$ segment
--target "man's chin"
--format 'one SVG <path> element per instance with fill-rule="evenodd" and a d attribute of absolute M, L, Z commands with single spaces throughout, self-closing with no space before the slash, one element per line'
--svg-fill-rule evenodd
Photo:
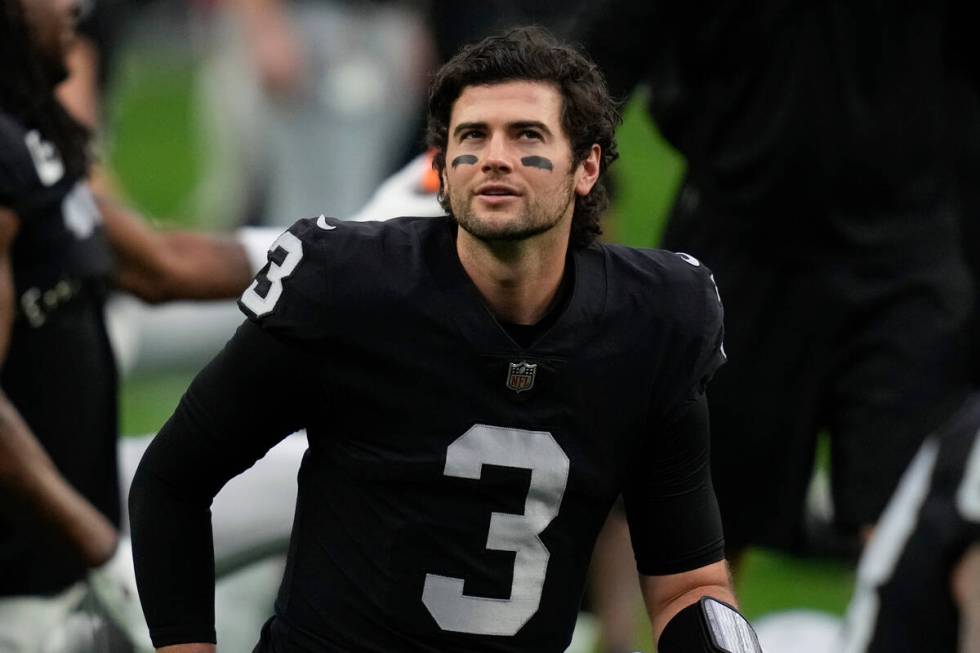
<path fill-rule="evenodd" d="M 492 221 L 469 217 L 461 220 L 457 219 L 459 226 L 473 237 L 486 242 L 514 242 L 523 241 L 546 232 L 552 228 L 554 224 L 528 224 L 523 222 L 517 223 L 496 223 Z"/>

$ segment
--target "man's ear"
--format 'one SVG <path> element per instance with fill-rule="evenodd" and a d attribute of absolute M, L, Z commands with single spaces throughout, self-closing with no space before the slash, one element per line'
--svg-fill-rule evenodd
<path fill-rule="evenodd" d="M 583 197 L 588 195 L 597 182 L 601 168 L 601 147 L 597 144 L 593 144 L 592 148 L 584 160 L 578 165 L 576 170 L 575 189 L 576 194 Z"/>

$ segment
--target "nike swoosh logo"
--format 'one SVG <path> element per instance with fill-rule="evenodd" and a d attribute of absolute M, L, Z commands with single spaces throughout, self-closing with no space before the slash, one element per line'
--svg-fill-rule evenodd
<path fill-rule="evenodd" d="M 675 252 L 676 255 L 691 265 L 695 267 L 699 267 L 701 265 L 698 259 L 686 253 L 682 252 Z"/>
<path fill-rule="evenodd" d="M 324 230 L 333 230 L 337 228 L 335 225 L 329 225 L 326 221 L 325 215 L 321 214 L 317 220 L 317 226 Z"/>

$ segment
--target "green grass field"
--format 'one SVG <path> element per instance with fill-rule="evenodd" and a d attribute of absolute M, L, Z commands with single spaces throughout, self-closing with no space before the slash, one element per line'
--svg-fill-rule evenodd
<path fill-rule="evenodd" d="M 193 127 L 194 66 L 189 56 L 174 52 L 132 51 L 125 55 L 111 103 L 112 137 L 109 159 L 129 199 L 140 209 L 164 223 L 194 225 L 191 198 L 200 165 L 200 154 Z M 641 104 L 635 101 L 627 108 L 625 123 L 620 133 L 621 161 L 617 164 L 615 220 L 606 228 L 611 240 L 638 246 L 655 246 L 659 239 L 665 217 L 685 168 L 682 158 L 665 144 L 645 115 Z M 755 550 L 748 556 L 737 582 L 744 611 L 751 617 L 786 608 L 811 608 L 841 613 L 848 599 L 853 578 L 851 569 L 834 561 L 802 560 Z M 150 377 L 130 378 L 124 383 L 121 410 L 123 433 L 136 434 L 155 431 L 170 413 L 195 370 L 177 370 Z M 647 638 L 641 635 L 638 641 L 652 651 Z"/>

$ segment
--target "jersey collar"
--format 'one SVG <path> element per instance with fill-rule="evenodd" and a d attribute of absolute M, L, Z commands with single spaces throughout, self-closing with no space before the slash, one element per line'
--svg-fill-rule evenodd
<path fill-rule="evenodd" d="M 571 295 L 562 311 L 550 328 L 543 332 L 526 348 L 522 348 L 513 340 L 487 307 L 475 285 L 466 273 L 458 257 L 455 242 L 456 225 L 451 217 L 435 218 L 442 224 L 430 231 L 431 236 L 422 244 L 426 260 L 436 285 L 444 295 L 446 306 L 462 337 L 467 340 L 481 353 L 525 352 L 536 356 L 568 358 L 594 337 L 603 318 L 607 292 L 607 283 L 605 259 L 601 245 L 572 249 L 570 262 L 574 270 Z"/>

